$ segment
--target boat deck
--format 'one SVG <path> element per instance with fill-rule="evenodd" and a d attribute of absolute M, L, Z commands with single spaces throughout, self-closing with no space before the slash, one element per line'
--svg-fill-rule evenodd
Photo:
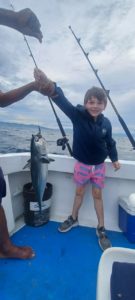
<path fill-rule="evenodd" d="M 83 227 L 79 226 L 66 233 L 60 233 L 57 231 L 58 223 L 50 221 L 50 222 L 43 226 L 36 228 L 28 226 L 25 226 L 12 236 L 12 240 L 15 244 L 22 245 L 31 245 L 36 253 L 36 257 L 31 260 L 1 259 L 0 262 L 0 298 L 4 300 L 20 300 L 24 299 L 41 300 L 96 300 L 96 283 L 98 263 L 102 253 L 98 245 L 97 239 L 94 228 Z M 124 235 L 119 232 L 108 231 L 108 235 L 112 242 L 112 245 L 118 247 L 135 248 L 135 244 L 129 243 Z"/>

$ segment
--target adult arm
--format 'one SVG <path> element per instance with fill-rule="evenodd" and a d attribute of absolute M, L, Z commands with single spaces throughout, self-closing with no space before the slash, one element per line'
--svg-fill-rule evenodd
<path fill-rule="evenodd" d="M 35 81 L 32 82 L 19 88 L 4 93 L 0 91 L 0 107 L 5 107 L 22 99 L 26 96 L 33 91 L 39 91 L 39 84 Z"/>
<path fill-rule="evenodd" d="M 34 13 L 28 8 L 21 10 L 18 12 L 1 8 L 0 9 L 0 25 L 4 25 L 10 27 L 19 31 L 23 34 L 26 35 L 32 36 L 36 38 L 41 42 L 42 42 L 42 38 L 43 36 L 41 31 L 40 28 L 41 27 L 38 19 Z"/>

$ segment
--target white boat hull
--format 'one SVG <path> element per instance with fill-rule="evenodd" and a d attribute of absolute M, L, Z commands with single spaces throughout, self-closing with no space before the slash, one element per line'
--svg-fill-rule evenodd
<path fill-rule="evenodd" d="M 23 195 L 22 193 L 24 184 L 25 184 L 31 181 L 29 169 L 23 170 L 23 168 L 30 156 L 28 152 L 19 154 L 12 154 L 0 155 L 0 164 L 3 170 L 7 185 L 7 195 L 3 200 L 3 206 L 4 206 L 8 223 L 8 228 L 10 233 L 16 230 L 18 225 L 21 226 L 25 223 L 18 223 L 17 220 L 22 216 L 24 211 L 23 202 Z M 75 186 L 73 181 L 74 159 L 71 157 L 51 154 L 48 156 L 56 160 L 49 164 L 48 182 L 53 183 L 53 191 L 50 220 L 61 222 L 71 213 L 75 190 Z M 106 159 L 106 179 L 105 188 L 103 191 L 105 218 L 105 225 L 108 230 L 120 231 L 118 224 L 118 202 L 120 197 L 128 197 L 131 193 L 135 193 L 135 162 L 129 161 L 121 161 L 121 169 L 115 173 L 110 161 Z M 90 185 L 87 185 L 84 201 L 79 213 L 79 224 L 84 226 L 97 227 L 97 221 L 92 198 Z"/>

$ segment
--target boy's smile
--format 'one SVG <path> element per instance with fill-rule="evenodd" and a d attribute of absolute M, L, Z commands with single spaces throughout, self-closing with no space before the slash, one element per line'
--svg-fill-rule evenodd
<path fill-rule="evenodd" d="M 102 113 L 106 106 L 104 102 L 105 101 L 100 101 L 95 97 L 93 96 L 87 101 L 88 102 L 84 105 L 89 114 L 95 118 Z"/>

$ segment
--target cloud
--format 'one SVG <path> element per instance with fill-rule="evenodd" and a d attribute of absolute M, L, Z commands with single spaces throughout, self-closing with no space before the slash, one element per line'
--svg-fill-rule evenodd
<path fill-rule="evenodd" d="M 135 91 L 134 86 L 135 70 L 134 66 L 135 60 L 135 31 L 134 27 L 135 3 L 133 0 L 118 1 L 112 0 L 104 2 L 100 0 L 86 1 L 71 0 L 67 1 L 63 0 L 38 1 L 34 0 L 12 1 L 16 11 L 28 7 L 32 9 L 37 15 L 40 21 L 42 30 L 44 37 L 43 43 L 40 45 L 36 39 L 27 37 L 35 59 L 39 67 L 46 72 L 48 76 L 58 83 L 63 89 L 67 98 L 75 105 L 83 102 L 84 95 L 87 89 L 94 85 L 99 86 L 100 85 L 87 61 L 68 27 L 71 24 L 77 36 L 81 38 L 81 43 L 87 53 L 89 51 L 89 57 L 95 69 L 99 70 L 99 75 L 106 89 L 110 89 L 110 94 L 118 110 L 123 117 L 130 128 L 134 129 L 134 114 L 135 108 L 134 101 Z M 1 89 L 6 90 L 25 84 L 33 79 L 33 71 L 34 65 L 26 45 L 21 34 L 16 31 L 0 25 L 0 39 L 2 43 L 0 59 L 1 71 L 0 75 Z M 5 112 L 10 113 L 10 121 L 14 121 L 26 123 L 37 122 L 51 126 L 56 122 L 52 111 L 47 99 L 37 93 L 32 93 L 22 101 L 4 109 Z M 115 131 L 122 130 L 121 126 L 117 120 L 117 117 L 109 102 L 105 114 L 105 115 L 111 119 Z M 59 115 L 62 119 L 64 126 L 71 125 L 66 116 L 56 108 Z M 0 0 L 0 6 L 9 8 L 9 4 L 8 0 Z M 3 110 L 0 110 L 0 120 L 4 120 Z"/>

